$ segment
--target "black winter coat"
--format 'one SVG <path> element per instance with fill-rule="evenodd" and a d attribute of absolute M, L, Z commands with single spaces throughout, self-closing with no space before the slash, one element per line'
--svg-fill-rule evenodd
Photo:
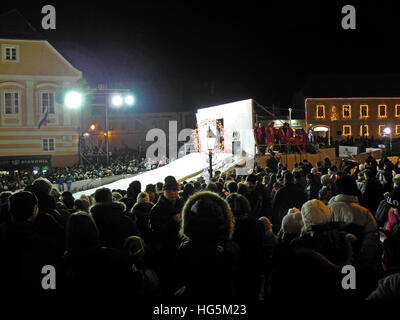
<path fill-rule="evenodd" d="M 132 264 L 126 254 L 114 248 L 99 247 L 81 249 L 77 252 L 65 252 L 64 260 L 69 280 L 69 290 L 71 295 L 80 297 L 93 299 L 98 298 L 110 300 L 116 298 L 124 298 L 128 299 L 137 297 L 142 290 L 143 284 L 142 275 L 138 272 L 132 272 Z"/>
<path fill-rule="evenodd" d="M 227 241 L 219 243 L 212 243 L 196 242 L 189 240 L 182 243 L 178 250 L 176 265 L 179 269 L 179 281 L 181 290 L 178 291 L 177 296 L 179 296 L 182 302 L 190 302 L 195 303 L 207 301 L 212 302 L 220 301 L 225 302 L 233 301 L 236 297 L 236 290 L 234 284 L 234 279 L 238 276 L 237 269 L 240 250 L 237 244 L 233 241 Z"/>
<path fill-rule="evenodd" d="M 22 294 L 43 293 L 41 282 L 44 276 L 41 271 L 45 265 L 51 265 L 56 267 L 58 288 L 62 278 L 61 258 L 65 247 L 60 247 L 60 239 L 55 238 L 50 234 L 41 233 L 39 223 L 23 221 L 25 222 L 9 222 L 0 226 L 0 282 L 3 290 L 8 294 L 15 293 Z M 53 217 L 46 217 L 50 221 Z"/>
<path fill-rule="evenodd" d="M 151 208 L 150 214 L 149 227 L 152 232 L 153 240 L 163 246 L 171 247 L 176 249 L 179 244 L 179 238 L 180 223 L 174 220 L 173 218 L 176 214 L 181 213 L 183 203 L 180 198 L 177 199 L 175 204 L 166 199 L 164 195 L 161 195 L 157 203 Z"/>
<path fill-rule="evenodd" d="M 375 217 L 376 211 L 378 207 L 380 202 L 383 198 L 383 188 L 381 183 L 375 178 L 370 178 L 368 179 L 367 179 L 362 187 L 361 192 L 361 205 L 369 209 L 373 216 Z"/>
<path fill-rule="evenodd" d="M 122 248 L 124 241 L 127 237 L 140 234 L 134 222 L 128 217 L 123 214 L 126 208 L 124 204 L 120 202 L 105 202 L 103 203 L 98 203 L 91 207 L 90 211 L 95 221 L 99 231 L 100 241 L 102 246 L 114 248 Z"/>
<path fill-rule="evenodd" d="M 151 232 L 149 226 L 150 211 L 154 205 L 154 204 L 150 202 L 148 203 L 137 203 L 133 206 L 132 211 L 132 215 L 135 220 L 140 234 L 146 243 L 150 242 L 151 238 Z"/>
<path fill-rule="evenodd" d="M 304 193 L 304 189 L 300 188 L 294 184 L 288 184 L 281 188 L 275 193 L 272 205 L 272 217 L 271 221 L 273 225 L 273 229 L 275 234 L 277 234 L 281 227 L 281 223 L 283 218 L 287 213 L 289 209 L 295 207 L 300 209 L 306 200 Z"/>

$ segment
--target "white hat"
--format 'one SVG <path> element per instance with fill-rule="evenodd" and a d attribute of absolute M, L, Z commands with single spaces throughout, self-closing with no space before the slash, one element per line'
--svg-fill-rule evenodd
<path fill-rule="evenodd" d="M 329 222 L 331 217 L 330 210 L 322 201 L 315 199 L 308 201 L 304 203 L 301 209 L 301 213 L 303 220 L 305 229 L 310 226 L 327 222 Z"/>

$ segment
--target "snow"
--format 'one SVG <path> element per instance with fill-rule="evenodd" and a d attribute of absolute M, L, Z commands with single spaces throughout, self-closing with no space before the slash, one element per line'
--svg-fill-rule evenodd
<path fill-rule="evenodd" d="M 80 191 L 74 194 L 74 198 L 79 198 L 82 194 L 89 195 L 93 194 L 96 190 L 96 189 L 105 187 L 112 190 L 115 189 L 127 190 L 127 189 L 132 181 L 136 180 L 140 181 L 143 189 L 148 184 L 154 184 L 158 182 L 164 182 L 164 177 L 171 175 L 175 177 L 178 180 L 182 179 L 191 175 L 195 175 L 192 179 L 196 178 L 206 172 L 209 166 L 208 159 L 208 155 L 203 153 L 192 153 L 176 160 L 171 163 L 159 168 L 145 172 L 130 178 L 122 179 L 112 183 L 84 191 Z M 243 158 L 232 157 L 232 154 L 222 153 L 213 154 L 213 171 L 219 170 L 222 172 L 227 170 L 238 163 L 243 162 Z"/>

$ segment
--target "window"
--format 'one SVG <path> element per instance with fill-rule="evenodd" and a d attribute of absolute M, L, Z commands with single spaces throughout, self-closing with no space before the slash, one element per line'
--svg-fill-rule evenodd
<path fill-rule="evenodd" d="M 48 109 L 48 113 L 51 114 L 55 114 L 55 110 L 54 106 L 55 104 L 54 93 L 50 92 L 42 92 L 41 95 L 41 113 L 45 114 L 46 106 Z"/>
<path fill-rule="evenodd" d="M 351 136 L 351 125 L 344 125 L 343 128 L 343 136 Z"/>
<path fill-rule="evenodd" d="M 317 105 L 317 107 L 316 118 L 321 119 L 325 118 L 325 106 L 323 105 Z"/>
<path fill-rule="evenodd" d="M 369 126 L 367 125 L 361 125 L 360 128 L 360 135 L 361 137 L 365 136 L 369 136 Z"/>
<path fill-rule="evenodd" d="M 396 117 L 400 117 L 400 104 L 396 104 L 395 107 L 395 115 Z"/>
<path fill-rule="evenodd" d="M 369 117 L 368 110 L 368 105 L 361 105 L 360 108 L 360 118 L 367 118 Z"/>
<path fill-rule="evenodd" d="M 3 45 L 2 48 L 2 61 L 8 62 L 6 61 L 13 62 L 18 62 L 19 60 L 19 54 L 18 45 Z"/>
<path fill-rule="evenodd" d="M 378 118 L 387 118 L 387 106 L 385 105 L 379 105 L 378 108 Z"/>
<path fill-rule="evenodd" d="M 349 105 L 343 105 L 343 119 L 350 119 L 351 117 L 351 106 Z"/>
<path fill-rule="evenodd" d="M 395 129 L 395 133 L 396 135 L 400 135 L 400 125 L 396 125 Z"/>
<path fill-rule="evenodd" d="M 19 103 L 20 101 L 18 92 L 4 92 L 4 113 L 7 115 L 18 114 L 19 112 Z"/>
<path fill-rule="evenodd" d="M 385 127 L 385 125 L 379 125 L 378 128 L 378 132 L 379 136 L 383 136 L 382 132 Z"/>
<path fill-rule="evenodd" d="M 43 151 L 54 151 L 55 149 L 55 143 L 54 138 L 46 138 L 42 140 L 42 147 Z"/>

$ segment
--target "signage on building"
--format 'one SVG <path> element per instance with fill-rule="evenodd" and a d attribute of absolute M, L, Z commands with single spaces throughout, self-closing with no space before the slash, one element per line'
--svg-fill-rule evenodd
<path fill-rule="evenodd" d="M 352 146 L 339 146 L 339 157 L 347 157 L 353 155 L 357 155 L 358 153 L 358 147 Z"/>
<path fill-rule="evenodd" d="M 8 156 L 6 157 L 0 157 L 0 170 L 26 170 L 34 168 L 51 168 L 51 156 Z"/>

